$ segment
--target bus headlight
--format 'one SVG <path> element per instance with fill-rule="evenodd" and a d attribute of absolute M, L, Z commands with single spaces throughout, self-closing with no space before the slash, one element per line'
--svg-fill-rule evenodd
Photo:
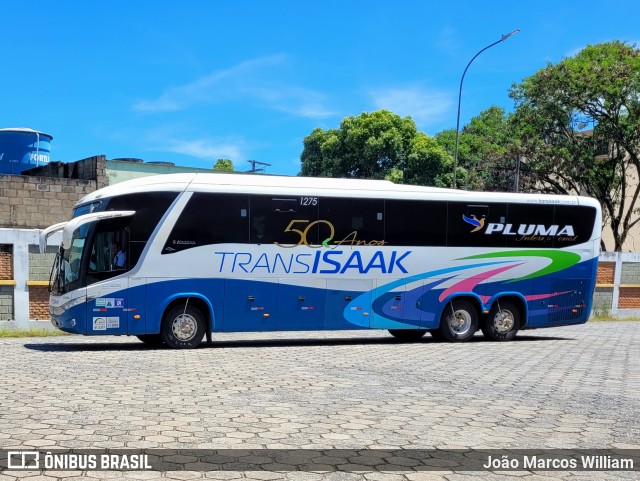
<path fill-rule="evenodd" d="M 85 302 L 85 299 L 82 297 L 77 297 L 79 298 L 72 299 L 65 303 L 59 306 L 50 305 L 50 315 L 55 316 L 59 316 L 63 314 L 70 309 L 76 306 Z"/>

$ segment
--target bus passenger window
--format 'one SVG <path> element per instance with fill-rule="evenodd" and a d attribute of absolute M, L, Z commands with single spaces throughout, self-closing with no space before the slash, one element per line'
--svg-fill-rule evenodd
<path fill-rule="evenodd" d="M 318 199 L 309 197 L 260 195 L 250 195 L 250 215 L 251 219 L 250 238 L 252 244 L 275 244 L 292 247 L 298 245 L 315 245 L 319 244 L 318 235 Z"/>

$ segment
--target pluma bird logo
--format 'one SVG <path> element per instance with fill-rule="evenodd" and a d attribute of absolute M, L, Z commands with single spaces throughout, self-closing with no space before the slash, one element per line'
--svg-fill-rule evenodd
<path fill-rule="evenodd" d="M 463 214 L 462 218 L 466 222 L 471 225 L 475 227 L 471 232 L 475 232 L 480 230 L 484 227 L 485 219 L 484 217 L 478 220 L 475 215 L 467 216 Z"/>

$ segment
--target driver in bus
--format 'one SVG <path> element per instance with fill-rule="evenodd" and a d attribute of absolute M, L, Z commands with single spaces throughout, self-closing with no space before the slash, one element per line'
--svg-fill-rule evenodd
<path fill-rule="evenodd" d="M 122 248 L 120 243 L 116 241 L 113 245 L 112 249 L 113 253 L 113 258 L 112 263 L 113 269 L 124 269 L 126 260 L 126 255 Z"/>

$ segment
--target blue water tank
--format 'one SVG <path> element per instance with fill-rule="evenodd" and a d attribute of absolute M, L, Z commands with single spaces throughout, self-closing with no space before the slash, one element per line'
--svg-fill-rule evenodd
<path fill-rule="evenodd" d="M 48 134 L 25 128 L 6 128 L 0 130 L 0 174 L 20 174 L 25 170 L 44 165 L 50 162 L 50 143 L 53 137 Z"/>

